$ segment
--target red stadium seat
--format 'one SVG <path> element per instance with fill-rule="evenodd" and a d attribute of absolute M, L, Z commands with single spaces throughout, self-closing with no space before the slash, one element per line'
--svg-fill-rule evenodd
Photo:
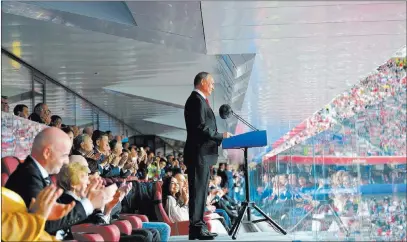
<path fill-rule="evenodd" d="M 120 231 L 121 234 L 131 235 L 133 229 L 132 225 L 129 221 L 125 220 L 115 220 L 117 221 L 113 221 L 112 224 L 117 226 Z"/>
<path fill-rule="evenodd" d="M 81 224 L 79 225 L 75 225 L 71 227 L 72 233 L 91 233 L 100 234 L 102 237 L 104 241 L 111 241 L 115 242 L 120 240 L 120 231 L 118 227 L 114 225 L 103 225 L 85 224 Z"/>
<path fill-rule="evenodd" d="M 7 174 L 8 175 L 9 175 L 15 171 L 20 162 L 20 160 L 16 157 L 10 156 L 8 156 L 1 159 L 2 165 L 1 164 L 2 172 Z"/>
<path fill-rule="evenodd" d="M 103 237 L 99 234 L 87 233 L 73 233 L 73 236 L 75 240 L 82 242 L 82 241 L 91 242 L 97 242 L 104 241 Z"/>
<path fill-rule="evenodd" d="M 143 221 L 137 216 L 133 214 L 120 214 L 120 219 L 124 219 L 130 222 L 132 226 L 133 229 L 141 229 L 142 227 L 142 223 Z"/>
<path fill-rule="evenodd" d="M 1 173 L 1 186 L 5 186 L 6 183 L 9 177 L 6 173 Z"/>

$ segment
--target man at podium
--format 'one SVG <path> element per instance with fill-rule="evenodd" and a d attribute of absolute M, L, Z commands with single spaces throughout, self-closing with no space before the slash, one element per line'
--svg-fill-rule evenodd
<path fill-rule="evenodd" d="M 186 102 L 184 110 L 184 115 L 187 132 L 187 138 L 184 150 L 184 163 L 187 167 L 190 200 L 189 203 L 189 218 L 190 222 L 189 233 L 189 239 L 210 240 L 217 236 L 217 234 L 209 232 L 203 218 L 207 198 L 209 177 L 209 168 L 217 163 L 218 155 L 218 147 L 222 142 L 223 138 L 227 138 L 231 136 L 229 132 L 218 133 L 217 129 L 215 116 L 210 106 L 208 99 L 214 89 L 214 79 L 208 72 L 200 72 L 195 76 L 194 83 L 194 90 L 189 97 Z"/>

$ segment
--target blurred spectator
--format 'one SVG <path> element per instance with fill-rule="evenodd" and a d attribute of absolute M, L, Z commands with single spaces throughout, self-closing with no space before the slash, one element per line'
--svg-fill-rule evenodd
<path fill-rule="evenodd" d="M 1 111 L 4 112 L 9 112 L 9 110 L 8 97 L 6 96 L 1 96 Z"/>
<path fill-rule="evenodd" d="M 38 103 L 34 108 L 34 112 L 27 118 L 35 122 L 42 123 L 48 125 L 50 124 L 51 120 L 51 112 L 48 108 L 47 104 L 43 103 Z"/>
<path fill-rule="evenodd" d="M 56 115 L 52 115 L 51 118 L 50 126 L 52 127 L 61 128 L 62 122 L 62 118 L 60 116 Z"/>
<path fill-rule="evenodd" d="M 16 105 L 13 112 L 14 112 L 14 115 L 24 118 L 26 118 L 26 120 L 29 116 L 29 111 L 27 106 L 23 104 L 20 104 Z"/>

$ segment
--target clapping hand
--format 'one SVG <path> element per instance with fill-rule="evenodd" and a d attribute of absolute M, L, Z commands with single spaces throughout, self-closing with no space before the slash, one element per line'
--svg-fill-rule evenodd
<path fill-rule="evenodd" d="M 51 185 L 46 187 L 38 194 L 37 199 L 32 198 L 29 208 L 29 212 L 37 214 L 48 220 L 58 220 L 65 216 L 72 210 L 75 205 L 75 201 L 69 204 L 60 204 L 55 201 L 62 195 L 63 191 L 62 189 L 58 189 L 55 185 Z"/>

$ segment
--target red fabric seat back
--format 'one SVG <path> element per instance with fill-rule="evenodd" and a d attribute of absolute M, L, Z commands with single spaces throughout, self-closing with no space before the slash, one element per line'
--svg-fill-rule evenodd
<path fill-rule="evenodd" d="M 118 242 L 120 239 L 120 232 L 119 228 L 115 225 L 104 225 L 84 224 L 78 224 L 80 225 L 75 225 L 71 227 L 72 233 L 82 232 L 89 233 L 93 233 L 100 234 L 102 237 L 104 241 L 109 241 Z"/>
<path fill-rule="evenodd" d="M 142 227 L 142 220 L 136 216 L 131 214 L 121 214 L 119 215 L 120 219 L 124 219 L 130 222 L 131 224 L 133 229 L 141 229 Z"/>
<path fill-rule="evenodd" d="M 8 156 L 1 159 L 2 165 L 2 172 L 8 174 L 6 175 L 11 175 L 16 169 L 20 162 L 20 161 L 17 157 L 9 156 Z"/>
<path fill-rule="evenodd" d="M 163 206 L 162 199 L 162 183 L 160 182 L 156 182 L 156 189 L 154 197 L 155 203 L 155 209 L 156 215 L 159 221 L 162 221 L 170 225 L 172 223 L 167 214 Z"/>
<path fill-rule="evenodd" d="M 83 241 L 96 242 L 104 241 L 104 240 L 102 236 L 98 234 L 88 233 L 73 233 L 74 240 L 75 239 L 79 241 Z"/>
<path fill-rule="evenodd" d="M 125 220 L 115 220 L 117 221 L 113 221 L 112 224 L 116 225 L 118 228 L 121 234 L 131 235 L 133 229 L 131 223 L 129 221 Z"/>

